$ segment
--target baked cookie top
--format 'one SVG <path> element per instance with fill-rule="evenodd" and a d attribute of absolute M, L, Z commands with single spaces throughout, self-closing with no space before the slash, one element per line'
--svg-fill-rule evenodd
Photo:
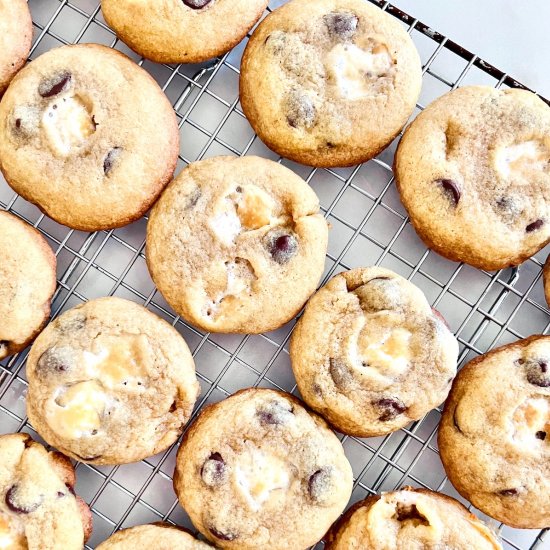
<path fill-rule="evenodd" d="M 240 85 L 240 97 L 243 110 L 259 137 L 278 154 L 312 166 L 340 166 L 357 164 L 375 156 L 395 138 L 412 113 L 421 88 L 421 67 L 419 57 L 411 38 L 397 20 L 370 3 L 360 0 L 291 0 L 264 19 L 250 39 L 242 61 Z"/>
<path fill-rule="evenodd" d="M 521 528 L 545 528 L 550 524 L 550 336 L 533 336 L 524 340 L 498 348 L 471 361 L 459 372 L 445 406 L 439 429 L 439 447 L 443 463 L 450 480 L 458 491 L 484 513 L 511 526 Z"/>
<path fill-rule="evenodd" d="M 75 495 L 74 488 L 76 479 L 74 469 L 68 458 L 56 452 L 49 452 L 26 433 L 0 435 L 0 539 L 3 548 L 14 550 L 38 549 L 43 550 L 81 550 L 92 531 L 92 518 L 90 510 L 81 498 Z"/>
<path fill-rule="evenodd" d="M 356 549 L 383 550 L 414 549 L 433 550 L 464 550 L 468 549 L 483 550 L 501 550 L 502 548 L 496 536 L 488 527 L 456 500 L 443 494 L 428 490 L 406 487 L 402 490 L 375 495 L 357 503 L 349 509 L 328 534 L 326 550 L 352 550 Z"/>
<path fill-rule="evenodd" d="M 371 267 L 355 269 L 335 276 L 311 298 L 293 333 L 290 349 L 291 360 L 300 393 L 308 405 L 321 414 L 341 432 L 363 437 L 381 435 L 394 431 L 419 418 L 445 400 L 456 371 L 458 344 L 440 315 L 432 309 L 420 289 L 392 271 L 382 268 Z"/>
<path fill-rule="evenodd" d="M 119 298 L 110 297 L 93 300 L 66 312 L 50 324 L 33 344 L 27 363 L 28 390 L 27 411 L 31 423 L 45 440 L 76 459 L 97 464 L 119 464 L 137 461 L 162 451 L 176 440 L 190 416 L 200 388 L 195 375 L 193 359 L 184 340 L 171 325 L 139 305 Z"/>
<path fill-rule="evenodd" d="M 50 302 L 56 287 L 56 257 L 46 241 L 36 229 L 10 213 L 0 210 L 0 255 L 2 259 L 2 266 L 0 270 L 0 343 L 0 359 L 24 349 L 38 333 L 47 321 L 50 313 Z"/>
<path fill-rule="evenodd" d="M 96 550 L 135 550 L 139 548 L 150 549 L 154 548 L 158 550 L 207 550 L 213 547 L 195 539 L 192 535 L 180 528 L 166 523 L 155 523 L 157 524 L 142 525 L 118 531 L 97 547 Z"/>
<path fill-rule="evenodd" d="M 28 7 L 27 0 L 0 0 L 0 98 L 14 76 L 24 64 L 28 56 L 31 46 L 33 33 L 33 29 L 31 15 Z"/>
<path fill-rule="evenodd" d="M 177 456 L 174 483 L 180 502 L 199 531 L 221 548 L 233 548 L 241 550 L 262 548 L 279 549 L 305 549 L 318 541 L 343 510 L 349 499 L 352 487 L 352 471 L 339 440 L 320 417 L 309 413 L 296 398 L 288 394 L 266 389 L 249 389 L 240 391 L 227 399 L 204 409 L 185 436 Z"/>
<path fill-rule="evenodd" d="M 0 167 L 8 183 L 21 195 L 38 206 L 53 219 L 72 228 L 91 231 L 122 226 L 138 218 L 147 211 L 173 175 L 179 149 L 179 133 L 175 114 L 168 100 L 151 76 L 121 53 L 109 48 L 94 44 L 66 46 L 48 51 L 32 62 L 18 74 L 0 104 Z"/>
<path fill-rule="evenodd" d="M 208 331 L 254 333 L 276 329 L 296 315 L 307 299 L 314 291 L 323 273 L 328 235 L 327 223 L 319 211 L 319 201 L 313 190 L 295 173 L 275 162 L 257 157 L 218 157 L 190 164 L 170 185 L 152 210 L 147 229 L 147 262 L 152 277 L 160 291 L 174 310 L 190 322 Z"/>
<path fill-rule="evenodd" d="M 198 63 L 225 53 L 238 44 L 258 20 L 267 6 L 269 0 L 102 0 L 101 5 L 103 14 L 108 24 L 126 44 L 142 56 L 160 63 Z"/>
<path fill-rule="evenodd" d="M 409 127 L 400 143 L 395 159 L 396 179 L 401 198 L 419 235 L 429 247 L 451 260 L 462 261 L 482 269 L 493 270 L 519 264 L 534 254 L 550 240 L 550 208 L 545 197 L 550 193 L 550 108 L 533 93 L 521 90 L 502 90 L 481 86 L 469 86 L 450 92 L 429 105 Z"/>

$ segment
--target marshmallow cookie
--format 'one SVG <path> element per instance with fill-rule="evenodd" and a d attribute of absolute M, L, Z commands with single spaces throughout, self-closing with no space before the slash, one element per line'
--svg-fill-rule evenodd
<path fill-rule="evenodd" d="M 496 536 L 488 527 L 456 500 L 443 494 L 428 490 L 406 487 L 402 490 L 385 493 L 367 498 L 351 507 L 331 530 L 327 537 L 326 550 L 344 550 L 357 549 L 380 550 L 414 549 L 431 550 L 503 550 Z"/>
<path fill-rule="evenodd" d="M 93 300 L 66 312 L 48 326 L 33 345 L 27 363 L 29 385 L 27 399 L 27 414 L 33 426 L 47 442 L 75 459 L 96 464 L 119 464 L 137 461 L 162 451 L 177 439 L 190 416 L 199 390 L 192 357 L 184 340 L 171 325 L 139 305 L 119 298 L 112 297 Z"/>
<path fill-rule="evenodd" d="M 14 215 L 0 210 L 0 255 L 2 259 L 0 270 L 0 349 L 0 360 L 24 349 L 34 338 L 46 323 L 50 314 L 50 303 L 56 287 L 56 257 L 46 241 L 38 231 Z"/>
<path fill-rule="evenodd" d="M 550 107 L 533 93 L 514 89 L 502 90 L 481 86 L 469 86 L 447 93 L 427 107 L 408 128 L 399 145 L 395 160 L 396 181 L 404 205 L 415 229 L 427 246 L 449 259 L 464 262 L 481 269 L 494 270 L 520 264 L 550 242 L 550 207 L 545 197 L 550 193 Z"/>
<path fill-rule="evenodd" d="M 461 495 L 486 514 L 508 525 L 519 528 L 544 528 L 550 526 L 550 336 L 533 336 L 524 340 L 498 348 L 471 361 L 458 374 L 446 403 L 439 429 L 438 443 L 442 462 L 450 480 Z"/>
<path fill-rule="evenodd" d="M 58 222 L 73 228 L 89 231 L 119 227 L 134 221 L 146 212 L 172 177 L 179 150 L 179 132 L 175 114 L 168 100 L 151 76 L 122 54 L 110 48 L 93 44 L 66 46 L 49 51 L 32 62 L 18 74 L 0 103 L 0 167 L 7 181 L 13 189 Z"/>
<path fill-rule="evenodd" d="M 243 110 L 257 134 L 268 146 L 280 155 L 305 164 L 325 167 L 351 165 L 371 159 L 392 142 L 412 113 L 421 88 L 421 66 L 419 56 L 410 37 L 397 19 L 364 0 L 291 0 L 265 18 L 251 37 L 243 57 L 240 82 L 240 99 Z"/>
<path fill-rule="evenodd" d="M 92 516 L 88 506 L 75 494 L 74 487 L 76 481 L 74 469 L 69 459 L 57 452 L 49 452 L 26 433 L 0 435 L 0 548 L 14 550 L 38 549 L 43 550 L 81 550 L 92 532 Z"/>
<path fill-rule="evenodd" d="M 355 269 L 335 276 L 310 299 L 292 337 L 290 351 L 292 366 L 301 395 L 308 405 L 324 417 L 341 432 L 362 437 L 376 436 L 392 432 L 421 417 L 445 400 L 456 372 L 458 344 L 438 312 L 432 309 L 423 293 L 414 285 L 388 269 L 373 267 Z"/>
<path fill-rule="evenodd" d="M 321 418 L 306 411 L 299 400 L 288 394 L 266 389 L 249 389 L 240 391 L 227 399 L 204 409 L 185 436 L 177 456 L 174 484 L 180 502 L 200 532 L 219 547 L 243 550 L 263 549 L 278 550 L 303 550 L 317 542 L 345 508 L 352 491 L 352 470 L 338 439 Z"/>
<path fill-rule="evenodd" d="M 295 316 L 315 289 L 323 273 L 328 235 L 327 223 L 319 211 L 319 201 L 313 190 L 295 173 L 275 162 L 257 157 L 218 157 L 190 164 L 169 186 L 151 213 L 147 229 L 147 263 L 152 277 L 161 293 L 174 310 L 188 321 L 208 331 L 221 332 L 258 333 L 276 329 Z"/>
<path fill-rule="evenodd" d="M 116 33 L 118 37 L 140 55 L 159 63 L 198 63 L 223 54 L 238 44 L 261 16 L 268 4 L 267 0 L 102 0 L 101 5 L 103 14 L 107 23 Z"/>
<path fill-rule="evenodd" d="M 31 15 L 28 7 L 27 0 L 0 0 L 0 98 L 14 76 L 24 64 L 28 56 L 31 47 L 33 31 Z"/>
<path fill-rule="evenodd" d="M 135 550 L 139 548 L 147 549 L 170 550 L 212 550 L 211 546 L 195 539 L 193 536 L 182 529 L 166 523 L 158 523 L 154 524 L 137 526 L 119 531 L 114 534 L 108 539 L 99 545 L 95 550 Z"/>

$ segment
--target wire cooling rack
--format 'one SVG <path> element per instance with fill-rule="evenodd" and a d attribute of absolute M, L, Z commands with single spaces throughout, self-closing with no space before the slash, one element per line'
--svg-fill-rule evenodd
<path fill-rule="evenodd" d="M 296 171 L 313 186 L 320 198 L 324 214 L 332 226 L 324 280 L 344 269 L 375 264 L 391 268 L 418 285 L 449 322 L 460 343 L 460 364 L 496 346 L 536 333 L 549 333 L 550 319 L 541 284 L 542 251 L 517 269 L 488 273 L 450 262 L 427 250 L 414 233 L 396 192 L 391 168 L 396 143 L 367 164 L 347 169 L 322 170 L 305 167 L 277 157 L 254 135 L 239 106 L 237 81 L 244 42 L 224 57 L 200 65 L 160 66 L 139 58 L 117 39 L 104 22 L 98 0 L 29 0 L 35 31 L 31 59 L 52 48 L 68 43 L 97 42 L 122 50 L 151 73 L 169 97 L 178 116 L 182 141 L 178 171 L 190 161 L 222 154 L 239 155 L 254 154 L 277 160 Z M 185 338 L 193 352 L 202 389 L 197 409 L 208 403 L 221 400 L 242 387 L 255 386 L 277 388 L 297 393 L 289 361 L 288 344 L 293 322 L 270 334 L 249 336 L 206 334 L 188 325 L 176 316 L 155 288 L 146 269 L 144 251 L 146 217 L 125 228 L 88 234 L 67 229 L 49 219 L 13 192 L 0 176 L 0 205 L 38 227 L 55 251 L 58 259 L 58 284 L 52 308 L 52 316 L 89 299 L 112 294 L 139 302 L 172 323 Z M 164 453 L 135 464 L 112 468 L 77 464 L 77 491 L 92 507 L 95 527 L 88 548 L 93 548 L 118 528 L 162 520 L 193 528 L 177 501 L 171 485 L 176 451 L 174 447 Z M 352 503 L 374 493 L 409 485 L 442 491 L 464 502 L 446 479 L 438 454 L 436 436 L 440 410 L 434 410 L 421 420 L 389 436 L 365 439 L 341 437 L 355 474 Z M 453 88 L 473 83 L 503 87 L 525 87 L 515 80 L 384 0 L 368 0 L 395 16 L 409 32 L 422 56 L 424 79 L 422 93 L 415 115 L 429 102 Z M 27 421 L 25 413 L 26 380 L 24 367 L 27 351 L 0 362 L 0 432 L 26 431 L 39 439 Z M 550 549 L 550 534 L 546 531 L 513 529 L 491 522 L 500 529 L 505 549 Z M 270 11 L 285 1 L 270 1 Z"/>

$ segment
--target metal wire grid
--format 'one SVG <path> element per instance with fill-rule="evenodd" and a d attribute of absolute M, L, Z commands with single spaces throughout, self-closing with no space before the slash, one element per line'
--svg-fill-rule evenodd
<path fill-rule="evenodd" d="M 219 154 L 257 154 L 274 159 L 294 169 L 312 185 L 320 197 L 323 211 L 332 226 L 324 282 L 335 273 L 355 266 L 377 264 L 396 270 L 422 288 L 432 303 L 447 318 L 461 345 L 460 364 L 493 347 L 535 333 L 549 333 L 550 319 L 540 283 L 542 252 L 517 269 L 488 273 L 446 261 L 423 247 L 409 224 L 394 187 L 391 167 L 395 144 L 371 162 L 349 169 L 320 170 L 304 167 L 276 157 L 255 137 L 238 104 L 238 68 L 243 45 L 217 60 L 202 65 L 169 67 L 144 61 L 128 50 L 104 23 L 98 0 L 29 0 L 36 30 L 31 59 L 59 44 L 98 41 L 124 51 L 152 73 L 172 101 L 178 117 L 182 140 L 179 169 L 191 161 Z M 269 334 L 253 336 L 206 334 L 184 323 L 170 309 L 149 279 L 144 260 L 144 236 L 145 218 L 126 228 L 89 234 L 74 231 L 58 225 L 13 193 L 0 177 L 0 205 L 38 227 L 57 253 L 59 281 L 52 308 L 53 317 L 81 302 L 102 295 L 117 295 L 138 301 L 173 324 L 183 334 L 193 352 L 203 392 L 194 414 L 205 404 L 223 399 L 243 386 L 272 387 L 297 393 L 289 362 L 287 345 L 293 323 Z M 171 490 L 175 453 L 174 446 L 166 452 L 136 464 L 119 467 L 100 467 L 79 463 L 77 491 L 89 502 L 94 516 L 94 532 L 87 548 L 92 548 L 118 528 L 153 521 L 165 520 L 193 528 Z M 433 410 L 425 418 L 390 436 L 365 439 L 344 436 L 340 437 L 355 472 L 352 503 L 370 494 L 409 484 L 441 491 L 462 500 L 447 480 L 438 457 L 436 433 L 440 410 Z M 520 83 L 383 0 L 368 0 L 400 19 L 419 48 L 423 62 L 424 86 L 417 112 L 437 96 L 466 82 L 521 87 Z M 27 351 L 0 362 L 0 431 L 26 431 L 39 438 L 26 420 L 24 398 L 27 383 L 24 368 Z M 522 550 L 550 548 L 550 536 L 547 531 L 515 530 L 502 525 L 503 547 Z M 271 1 L 269 11 L 283 4 L 284 0 Z"/>

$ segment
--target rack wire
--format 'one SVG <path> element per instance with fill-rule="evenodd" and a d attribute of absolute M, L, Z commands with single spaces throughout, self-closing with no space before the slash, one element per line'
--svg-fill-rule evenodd
<path fill-rule="evenodd" d="M 119 41 L 103 20 L 98 0 L 29 0 L 35 31 L 31 59 L 58 45 L 81 42 L 98 42 L 121 50 L 150 72 L 170 98 L 177 114 L 182 140 L 178 170 L 191 161 L 220 154 L 241 155 L 254 154 L 274 159 L 294 170 L 313 186 L 320 198 L 323 212 L 332 227 L 323 283 L 334 274 L 353 267 L 378 264 L 394 270 L 418 285 L 448 321 L 460 344 L 460 365 L 496 346 L 536 333 L 549 333 L 550 319 L 540 279 L 544 250 L 518 268 L 489 273 L 445 260 L 424 247 L 413 231 L 393 184 L 392 161 L 397 141 L 376 158 L 363 165 L 345 169 L 313 169 L 276 157 L 254 134 L 240 109 L 238 97 L 239 64 L 246 40 L 223 57 L 200 65 L 156 65 L 140 58 Z M 0 206 L 31 223 L 47 238 L 58 259 L 58 284 L 52 307 L 52 317 L 88 299 L 112 294 L 139 302 L 171 323 L 185 338 L 193 353 L 202 390 L 194 415 L 207 403 L 221 400 L 244 386 L 271 387 L 297 393 L 287 351 L 293 322 L 270 334 L 246 336 L 206 334 L 185 323 L 172 311 L 155 288 L 147 272 L 144 253 L 146 217 L 126 228 L 89 234 L 70 230 L 50 220 L 12 191 L 0 176 Z M 120 527 L 163 520 L 194 528 L 177 502 L 172 486 L 176 445 L 165 452 L 136 464 L 113 467 L 101 467 L 77 463 L 77 491 L 91 505 L 95 530 L 86 548 L 93 548 Z M 440 409 L 433 410 L 419 421 L 389 436 L 365 439 L 340 436 L 353 469 L 355 482 L 351 503 L 375 493 L 408 485 L 430 488 L 454 496 L 468 506 L 448 482 L 439 459 L 436 438 Z M 421 98 L 413 117 L 436 97 L 461 85 L 477 83 L 501 88 L 526 86 L 384 0 L 366 0 L 380 7 L 403 23 L 418 48 L 422 58 L 424 80 Z M 27 431 L 40 440 L 25 416 L 26 351 L 0 362 L 0 432 Z M 504 549 L 539 550 L 550 548 L 549 530 L 513 530 L 472 510 L 501 531 Z M 271 1 L 268 12 L 283 4 L 286 0 Z"/>

